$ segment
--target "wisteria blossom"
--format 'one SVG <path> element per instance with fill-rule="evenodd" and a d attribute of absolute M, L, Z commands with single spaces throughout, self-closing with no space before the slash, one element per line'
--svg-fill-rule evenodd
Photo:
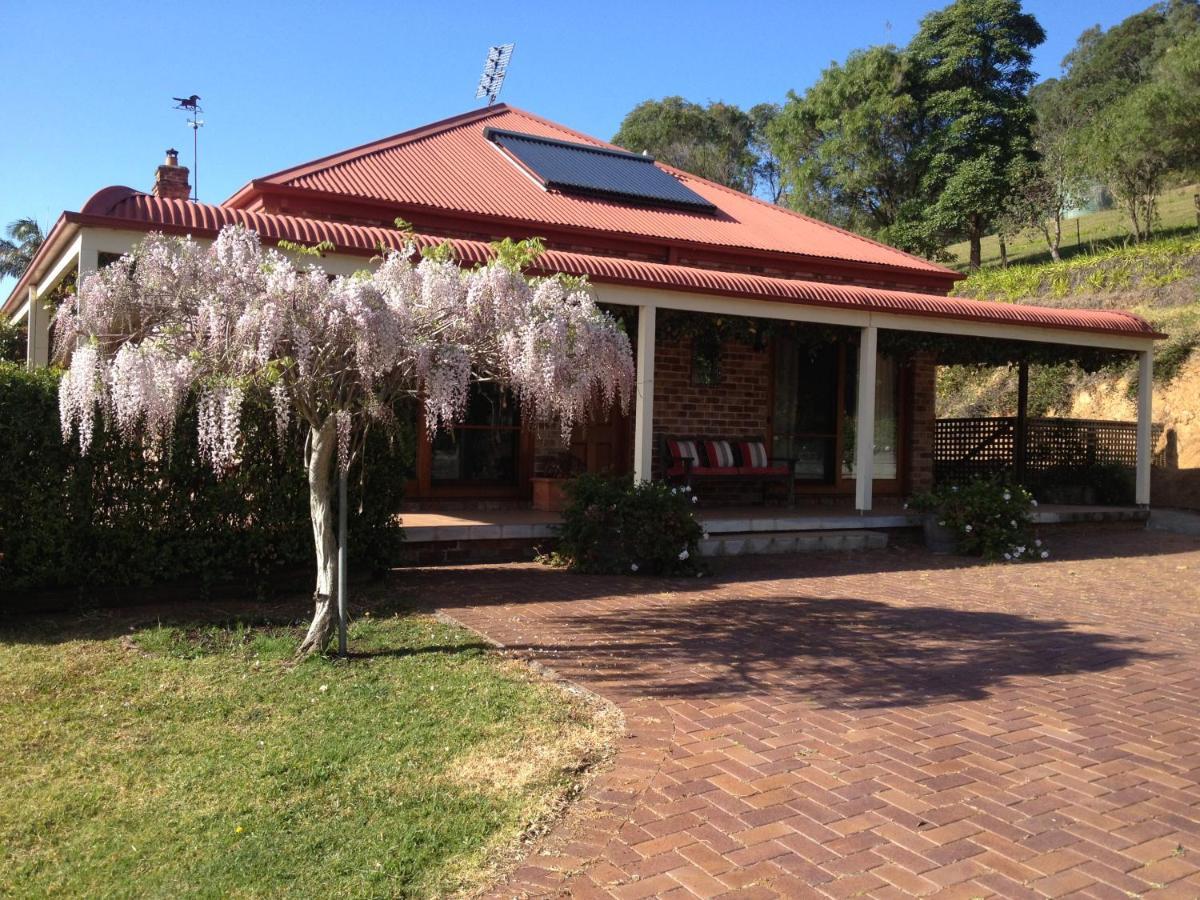
<path fill-rule="evenodd" d="M 256 233 L 229 226 L 209 248 L 191 240 L 151 235 L 129 254 L 89 276 L 57 312 L 57 356 L 68 365 L 59 396 L 64 439 L 76 437 L 85 453 L 91 444 L 96 415 L 105 415 L 127 438 L 157 442 L 169 436 L 190 393 L 197 396 L 200 453 L 217 471 L 237 465 L 243 399 L 252 388 L 268 392 L 281 433 L 294 420 L 307 426 L 306 456 L 318 566 L 315 616 L 301 651 L 321 651 L 329 640 L 336 555 L 330 498 L 333 463 L 348 468 L 358 453 L 368 423 L 387 417 L 399 396 L 422 396 L 429 429 L 444 428 L 462 419 L 471 379 L 494 379 L 512 388 L 532 415 L 560 422 L 565 434 L 599 402 L 629 404 L 634 368 L 629 339 L 614 319 L 596 305 L 586 286 L 560 277 L 526 278 L 513 263 L 499 260 L 470 270 L 437 255 L 420 258 L 413 247 L 387 256 L 374 271 L 331 278 L 317 266 L 299 267 L 279 251 L 262 248 Z"/>

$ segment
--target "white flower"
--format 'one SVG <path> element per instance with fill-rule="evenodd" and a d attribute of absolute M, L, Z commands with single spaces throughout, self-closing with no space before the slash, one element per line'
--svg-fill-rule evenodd
<path fill-rule="evenodd" d="M 1035 539 L 1034 543 L 1036 547 L 1041 547 L 1042 543 L 1041 539 Z"/>
<path fill-rule="evenodd" d="M 1017 523 L 1015 519 L 1011 520 L 1010 521 L 1010 525 L 1015 528 L 1017 527 Z"/>
<path fill-rule="evenodd" d="M 689 557 L 689 551 L 685 548 L 679 553 L 678 557 L 679 561 L 686 561 Z"/>
<path fill-rule="evenodd" d="M 909 508 L 909 504 L 906 502 L 905 501 L 902 508 L 906 510 Z"/>
<path fill-rule="evenodd" d="M 955 485 L 951 487 L 951 491 L 956 493 L 959 489 L 957 485 Z"/>
<path fill-rule="evenodd" d="M 1030 505 L 1033 507 L 1037 507 L 1038 503 L 1035 498 L 1030 500 Z"/>
<path fill-rule="evenodd" d="M 684 485 L 682 489 L 686 493 L 690 493 L 692 489 L 691 489 L 690 485 Z"/>
<path fill-rule="evenodd" d="M 1024 546 L 1020 546 L 1016 548 L 1015 552 L 1018 556 L 1022 555 L 1026 552 L 1026 548 Z"/>
<path fill-rule="evenodd" d="M 1010 492 L 1006 491 L 1005 491 L 1003 495 L 1003 499 L 1006 501 L 1010 501 L 1012 496 Z"/>
<path fill-rule="evenodd" d="M 694 495 L 692 497 L 692 501 L 694 504 L 698 503 L 698 497 Z"/>
<path fill-rule="evenodd" d="M 704 539 L 708 539 L 710 535 L 709 536 L 709 532 L 705 531 L 703 533 L 702 531 L 702 536 Z"/>
<path fill-rule="evenodd" d="M 328 691 L 328 685 L 326 684 L 322 684 L 319 688 L 320 692 L 324 692 Z"/>
<path fill-rule="evenodd" d="M 964 526 L 964 531 L 968 533 L 972 532 L 974 530 L 973 529 L 972 525 L 968 524 Z"/>
<path fill-rule="evenodd" d="M 630 568 L 631 571 L 635 573 L 637 572 L 639 567 L 636 563 L 631 563 Z"/>
<path fill-rule="evenodd" d="M 1047 550 L 1042 550 L 1040 554 L 1041 558 L 1044 559 L 1048 558 L 1050 554 Z"/>
<path fill-rule="evenodd" d="M 1013 556 L 1009 553 L 1005 553 L 1004 555 L 1004 559 L 1007 560 L 1011 560 Z"/>

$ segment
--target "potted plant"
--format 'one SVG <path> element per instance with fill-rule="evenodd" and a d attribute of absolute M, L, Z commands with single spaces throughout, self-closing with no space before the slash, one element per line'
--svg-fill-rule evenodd
<path fill-rule="evenodd" d="M 534 510 L 559 512 L 564 509 L 567 501 L 564 488 L 568 481 L 583 472 L 584 467 L 581 461 L 568 451 L 562 451 L 543 467 L 543 474 L 531 478 L 532 492 L 532 506 Z"/>
<path fill-rule="evenodd" d="M 995 480 L 982 479 L 962 485 L 947 485 L 914 497 L 906 506 L 926 514 L 923 524 L 926 547 L 932 552 L 981 556 L 991 561 L 1011 561 L 1049 558 L 1049 553 L 1034 535 L 1032 512 L 1038 503 L 1025 488 Z"/>

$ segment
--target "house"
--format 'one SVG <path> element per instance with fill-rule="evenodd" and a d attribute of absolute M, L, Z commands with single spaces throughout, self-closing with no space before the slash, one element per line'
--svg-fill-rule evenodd
<path fill-rule="evenodd" d="M 881 333 L 926 334 L 1116 349 L 1140 354 L 1143 390 L 1139 401 L 1137 500 L 1149 503 L 1150 382 L 1155 332 L 1146 322 L 1122 312 L 1046 309 L 947 297 L 958 275 L 947 268 L 671 168 L 516 108 L 500 103 L 254 179 L 221 205 L 190 201 L 187 172 L 170 152 L 149 194 L 125 187 L 104 187 L 75 212 L 64 212 L 2 310 L 28 323 L 28 356 L 33 365 L 47 361 L 51 323 L 45 301 L 66 278 L 84 276 L 153 230 L 211 240 L 226 224 L 242 224 L 258 232 L 265 243 L 330 241 L 334 248 L 322 262 L 331 272 L 347 273 L 368 265 L 380 248 L 449 241 L 464 264 L 482 262 L 497 238 L 541 237 L 549 250 L 536 263 L 541 270 L 587 275 L 601 302 L 626 311 L 636 349 L 639 387 L 631 411 L 601 410 L 567 449 L 554 434 L 525 421 L 513 400 L 483 386 L 472 396 L 469 419 L 453 432 L 422 440 L 408 495 L 419 503 L 527 503 L 531 480 L 569 454 L 586 468 L 652 477 L 665 472 L 664 439 L 671 436 L 762 437 L 771 456 L 789 459 L 797 497 L 843 499 L 866 512 L 877 495 L 901 495 L 931 484 L 936 360 L 927 351 L 902 361 L 879 350 Z M 395 226 L 397 218 L 412 224 L 412 238 Z"/>

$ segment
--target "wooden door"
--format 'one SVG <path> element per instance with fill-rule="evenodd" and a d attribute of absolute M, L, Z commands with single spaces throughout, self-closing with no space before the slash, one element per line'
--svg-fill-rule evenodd
<path fill-rule="evenodd" d="M 629 439 L 630 417 L 623 413 L 618 403 L 613 403 L 603 418 L 595 417 L 587 425 L 578 427 L 573 432 L 571 453 L 590 473 L 607 474 L 625 474 L 630 471 Z"/>

